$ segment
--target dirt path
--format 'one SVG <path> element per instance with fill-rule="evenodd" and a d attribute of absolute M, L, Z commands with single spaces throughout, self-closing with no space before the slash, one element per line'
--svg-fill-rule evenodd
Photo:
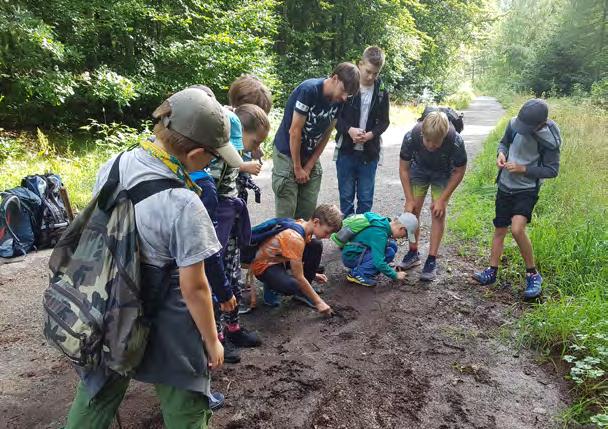
<path fill-rule="evenodd" d="M 487 297 L 486 289 L 475 286 L 468 280 L 472 268 L 445 247 L 440 255 L 441 277 L 429 286 L 417 282 L 418 269 L 400 286 L 383 281 L 373 290 L 347 285 L 336 248 L 328 244 L 323 256 L 330 280 L 324 297 L 339 313 L 329 321 L 319 318 L 313 311 L 288 301 L 280 308 L 271 310 L 263 306 L 243 318 L 244 324 L 259 331 L 265 342 L 260 349 L 242 351 L 243 363 L 226 367 L 214 376 L 214 388 L 227 394 L 227 406 L 214 416 L 214 428 L 518 428 L 557 428 L 555 417 L 568 404 L 567 387 L 550 365 L 539 366 L 531 353 L 511 348 L 500 336 L 501 328 L 511 324 L 517 305 L 509 294 Z M 40 331 L 40 297 L 45 285 L 48 252 L 32 255 L 23 263 L 0 266 L 0 427 L 29 428 L 60 428 L 72 397 L 75 377 L 66 363 L 44 344 Z M 391 127 L 384 136 L 384 163 L 379 169 L 374 210 L 389 215 L 398 212 L 404 203 L 397 172 L 399 146 L 406 128 Z M 162 428 L 156 400 L 150 387 L 134 382 L 120 410 L 124 428 Z M 503 112 L 494 98 L 478 97 L 465 113 L 465 139 L 469 153 L 474 155 Z M 320 202 L 339 201 L 331 147 L 323 155 L 324 178 Z M 255 222 L 274 214 L 269 167 L 257 181 L 263 187 L 263 204 L 251 207 Z M 428 235 L 429 217 L 425 211 L 423 221 L 423 243 Z"/>

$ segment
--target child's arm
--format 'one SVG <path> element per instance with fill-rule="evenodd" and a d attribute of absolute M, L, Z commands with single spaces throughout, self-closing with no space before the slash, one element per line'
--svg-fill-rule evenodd
<path fill-rule="evenodd" d="M 379 115 L 380 120 L 376 126 L 371 129 L 371 133 L 373 134 L 373 137 L 380 136 L 386 131 L 390 124 L 390 118 L 389 114 L 390 104 L 388 91 L 383 98 L 382 103 L 379 107 L 380 108 Z"/>
<path fill-rule="evenodd" d="M 179 268 L 180 286 L 181 292 L 187 307 L 203 339 L 207 353 L 210 367 L 215 368 L 219 367 L 223 364 L 224 354 L 223 347 L 218 339 L 213 310 L 211 292 L 208 285 L 204 270 L 204 263 L 200 262 L 189 266 Z"/>
<path fill-rule="evenodd" d="M 556 177 L 559 173 L 560 159 L 560 153 L 559 149 L 548 149 L 543 152 L 542 164 L 538 166 L 527 166 L 525 170 L 525 175 L 528 177 L 537 179 L 552 178 Z"/>
<path fill-rule="evenodd" d="M 292 274 L 297 281 L 301 292 L 314 304 L 319 312 L 323 314 L 331 314 L 331 309 L 319 296 L 312 287 L 304 275 L 303 262 L 298 259 L 290 259 L 290 265 Z"/>
<path fill-rule="evenodd" d="M 332 132 L 336 124 L 335 118 L 331 123 L 327 129 L 319 142 L 315 148 L 311 156 L 304 167 L 305 171 L 310 175 L 310 173 L 314 167 L 315 164 L 324 150 L 330 138 Z"/>
<path fill-rule="evenodd" d="M 291 126 L 289 130 L 290 146 L 290 151 L 293 164 L 295 177 L 298 183 L 305 183 L 309 180 L 309 176 L 304 169 L 302 165 L 300 156 L 302 135 L 306 120 L 306 116 L 298 112 L 294 111 Z"/>

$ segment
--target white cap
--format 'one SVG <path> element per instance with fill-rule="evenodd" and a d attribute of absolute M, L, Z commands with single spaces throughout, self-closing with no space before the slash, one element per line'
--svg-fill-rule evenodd
<path fill-rule="evenodd" d="M 408 239 L 410 243 L 416 243 L 415 233 L 419 225 L 417 217 L 413 214 L 409 212 L 404 212 L 397 216 L 396 220 L 406 228 L 408 235 Z"/>

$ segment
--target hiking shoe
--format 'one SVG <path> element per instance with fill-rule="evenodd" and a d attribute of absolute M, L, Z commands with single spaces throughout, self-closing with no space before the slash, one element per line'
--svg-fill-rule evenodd
<path fill-rule="evenodd" d="M 209 404 L 209 408 L 213 411 L 216 411 L 220 409 L 224 406 L 225 402 L 225 398 L 223 394 L 219 392 L 212 392 L 208 397 Z"/>
<path fill-rule="evenodd" d="M 240 352 L 236 346 L 228 339 L 224 338 L 222 342 L 224 349 L 224 362 L 230 364 L 238 364 L 241 360 Z"/>
<path fill-rule="evenodd" d="M 292 298 L 297 301 L 298 301 L 311 308 L 316 309 L 316 307 L 308 298 L 303 295 L 293 295 Z"/>
<path fill-rule="evenodd" d="M 421 264 L 420 256 L 418 251 L 413 251 L 409 250 L 400 263 L 396 264 L 396 268 L 397 267 L 403 270 L 408 270 L 412 268 Z"/>
<path fill-rule="evenodd" d="M 267 284 L 264 284 L 263 289 L 263 299 L 265 304 L 271 307 L 277 307 L 280 305 L 281 301 L 280 296 L 266 285 Z"/>
<path fill-rule="evenodd" d="M 420 278 L 421 281 L 430 281 L 434 280 L 437 276 L 438 265 L 437 264 L 436 260 L 430 261 L 432 260 L 427 259 L 423 268 Z"/>
<path fill-rule="evenodd" d="M 261 340 L 256 332 L 251 332 L 242 327 L 240 327 L 237 331 L 231 332 L 227 329 L 225 330 L 224 334 L 226 338 L 236 346 L 246 348 L 257 347 L 261 345 Z"/>
<path fill-rule="evenodd" d="M 351 283 L 353 283 L 367 287 L 374 287 L 376 286 L 376 282 L 361 275 L 356 275 L 351 272 L 346 277 L 347 281 Z"/>
<path fill-rule="evenodd" d="M 534 274 L 526 274 L 526 288 L 524 292 L 524 299 L 533 299 L 537 298 L 541 295 L 542 289 L 542 282 L 543 280 L 541 275 L 538 272 Z"/>
<path fill-rule="evenodd" d="M 497 279 L 497 270 L 489 267 L 482 271 L 474 273 L 472 277 L 478 282 L 482 285 L 489 285 L 495 283 Z"/>
<path fill-rule="evenodd" d="M 254 309 L 242 302 L 239 304 L 238 315 L 247 314 L 249 313 Z"/>

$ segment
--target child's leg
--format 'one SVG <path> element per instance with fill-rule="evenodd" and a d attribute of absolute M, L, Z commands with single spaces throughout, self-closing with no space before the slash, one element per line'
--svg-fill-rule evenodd
<path fill-rule="evenodd" d="M 511 232 L 513 237 L 517 243 L 527 269 L 530 270 L 535 268 L 535 264 L 533 252 L 532 244 L 526 232 L 526 227 L 528 220 L 525 216 L 519 215 L 515 215 L 512 219 Z"/>
<path fill-rule="evenodd" d="M 414 200 L 414 206 L 412 212 L 417 218 L 420 222 L 420 216 L 423 204 L 425 199 L 426 193 L 427 188 L 417 186 L 413 186 Z M 409 243 L 409 247 L 410 251 L 417 251 L 420 237 L 420 228 L 417 228 L 415 235 L 416 243 Z"/>
<path fill-rule="evenodd" d="M 164 423 L 167 429 L 187 428 L 206 429 L 211 419 L 212 413 L 209 407 L 209 399 L 202 393 L 185 390 L 166 385 L 156 384 L 155 388 L 160 401 Z"/>
<path fill-rule="evenodd" d="M 504 248 L 504 240 L 508 231 L 508 227 L 496 227 L 492 242 L 491 254 L 490 259 L 490 267 L 498 267 L 500 262 L 500 258 L 502 255 Z"/>
<path fill-rule="evenodd" d="M 323 249 L 322 241 L 314 238 L 305 246 L 303 257 L 304 276 L 311 283 L 315 280 L 316 276 L 317 270 L 320 265 Z"/>
<path fill-rule="evenodd" d="M 312 215 L 317 205 L 317 201 L 322 179 L 322 168 L 320 162 L 317 161 L 310 174 L 310 179 L 307 183 L 298 185 L 297 205 L 293 218 L 298 219 L 309 219 Z"/>
<path fill-rule="evenodd" d="M 129 384 L 129 378 L 121 377 L 117 377 L 107 382 L 107 383 L 95 397 L 91 400 L 82 381 L 77 386 L 75 398 L 70 408 L 65 429 L 79 429 L 83 428 L 100 429 L 107 429 L 111 424 L 127 389 Z"/>
<path fill-rule="evenodd" d="M 353 165 L 353 156 L 340 153 L 336 162 L 336 164 L 341 212 L 342 212 L 345 218 L 354 212 L 354 200 L 356 188 L 356 184 L 355 169 Z"/>
<path fill-rule="evenodd" d="M 276 217 L 284 217 L 293 218 L 295 214 L 297 206 L 299 185 L 295 180 L 293 172 L 293 166 L 290 158 L 278 152 L 275 147 L 273 155 L 272 188 L 275 195 L 275 213 Z"/>
<path fill-rule="evenodd" d="M 366 162 L 360 161 L 357 170 L 357 207 L 356 211 L 358 214 L 371 211 L 373 203 L 376 171 L 378 162 L 374 160 L 375 161 Z"/>
<path fill-rule="evenodd" d="M 237 241 L 235 237 L 231 236 L 228 241 L 224 256 L 224 265 L 225 273 L 230 284 L 234 295 L 238 303 L 240 303 L 242 290 L 241 287 L 241 274 L 240 261 L 238 251 Z M 229 313 L 223 313 L 222 317 L 223 323 L 229 327 L 239 325 L 238 304 L 236 309 Z"/>
<path fill-rule="evenodd" d="M 395 240 L 390 239 L 387 244 L 385 255 L 385 260 L 387 263 L 391 263 L 394 259 L 398 250 L 398 246 Z"/>
<path fill-rule="evenodd" d="M 267 268 L 258 278 L 261 281 L 269 288 L 276 292 L 286 295 L 295 295 L 300 293 L 298 282 L 287 270 L 283 264 L 276 264 Z"/>

